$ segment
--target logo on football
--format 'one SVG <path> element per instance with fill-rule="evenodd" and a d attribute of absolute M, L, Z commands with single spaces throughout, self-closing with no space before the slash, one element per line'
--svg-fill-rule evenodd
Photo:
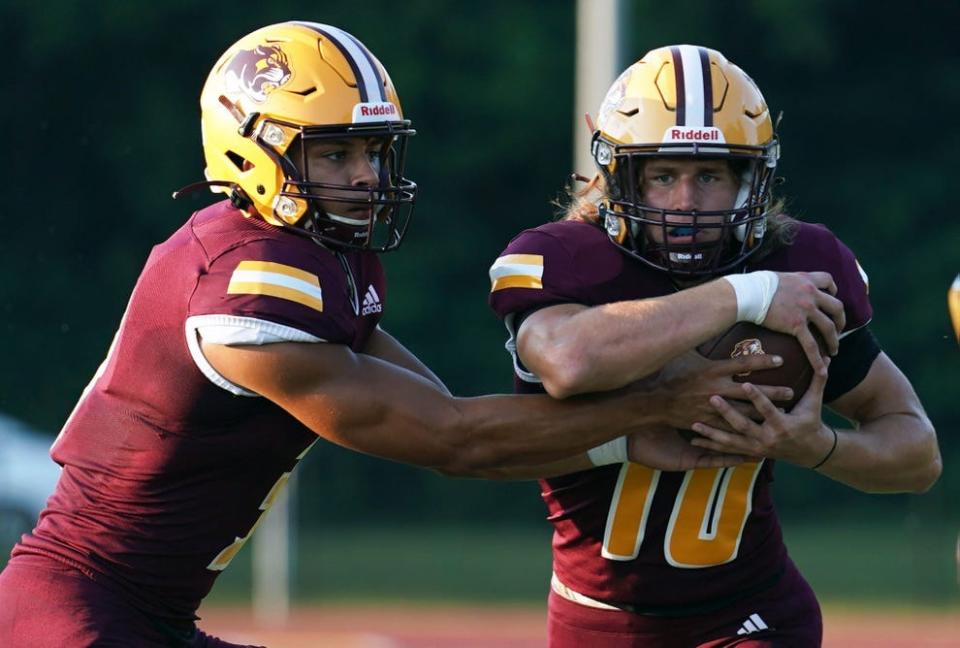
<path fill-rule="evenodd" d="M 765 355 L 761 341 L 756 338 L 749 338 L 740 341 L 735 344 L 730 355 L 732 359 L 744 356 L 757 355 Z M 750 375 L 750 371 L 736 374 L 741 377 Z"/>
<path fill-rule="evenodd" d="M 705 357 L 712 360 L 728 360 L 750 355 L 771 354 L 783 357 L 783 365 L 772 369 L 736 374 L 733 379 L 738 382 L 745 382 L 748 375 L 750 383 L 760 385 L 774 385 L 790 387 L 794 392 L 794 397 L 789 401 L 774 403 L 789 411 L 806 391 L 812 379 L 813 371 L 802 347 L 794 336 L 769 330 L 751 323 L 739 322 L 723 333 L 699 346 L 697 350 Z"/>

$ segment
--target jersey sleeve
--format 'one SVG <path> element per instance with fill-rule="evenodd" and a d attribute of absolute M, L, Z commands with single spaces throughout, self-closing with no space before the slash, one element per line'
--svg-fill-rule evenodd
<path fill-rule="evenodd" d="M 346 342 L 350 335 L 339 310 L 342 306 L 340 279 L 329 265 L 304 251 L 301 247 L 285 245 L 278 241 L 269 239 L 251 242 L 228 251 L 210 262 L 206 272 L 200 276 L 188 310 L 188 316 L 198 327 L 211 324 L 259 328 L 274 336 L 305 341 Z"/>
<path fill-rule="evenodd" d="M 535 230 L 529 230 L 514 238 L 489 269 L 491 288 L 489 303 L 493 310 L 503 319 L 510 314 L 523 313 L 554 304 L 584 301 L 578 280 L 573 256 L 560 239 L 550 234 Z"/>
<path fill-rule="evenodd" d="M 492 265 L 489 271 L 491 286 L 489 301 L 491 307 L 502 319 L 507 329 L 508 337 L 505 347 L 512 358 L 516 375 L 523 381 L 529 383 L 541 383 L 539 377 L 524 367 L 517 354 L 517 333 L 521 317 L 546 306 L 563 303 L 583 303 L 573 256 L 560 239 L 543 231 L 529 230 L 515 237 Z"/>
<path fill-rule="evenodd" d="M 829 229 L 821 225 L 804 224 L 803 229 L 795 244 L 791 261 L 783 270 L 825 271 L 830 273 L 837 287 L 837 298 L 843 303 L 846 320 L 844 329 L 840 335 L 840 348 L 830 367 L 830 373 L 825 391 L 825 402 L 831 402 L 857 386 L 866 376 L 880 351 L 879 346 L 867 327 L 872 318 L 872 308 L 869 297 L 869 279 L 852 250 L 835 236 Z"/>
<path fill-rule="evenodd" d="M 840 239 L 834 238 L 836 251 L 829 269 L 838 288 L 837 297 L 844 305 L 846 323 L 841 335 L 839 352 L 831 364 L 830 372 L 823 399 L 829 403 L 857 386 L 866 376 L 880 351 L 877 341 L 867 328 L 872 318 L 872 306 L 869 299 L 869 278 L 852 251 Z"/>
<path fill-rule="evenodd" d="M 837 251 L 830 271 L 838 288 L 837 298 L 845 305 L 846 324 L 841 336 L 845 336 L 867 325 L 872 320 L 872 307 L 869 297 L 869 278 L 852 251 L 840 239 L 834 239 Z"/>

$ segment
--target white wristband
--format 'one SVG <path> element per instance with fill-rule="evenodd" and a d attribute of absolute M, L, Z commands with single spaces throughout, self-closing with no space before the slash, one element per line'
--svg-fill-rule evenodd
<path fill-rule="evenodd" d="M 624 463 L 629 462 L 627 436 L 622 436 L 590 449 L 587 453 L 589 460 L 596 466 L 620 463 Z"/>
<path fill-rule="evenodd" d="M 721 277 L 731 284 L 734 289 L 737 301 L 737 321 L 748 321 L 759 325 L 763 323 L 778 287 L 779 279 L 777 273 L 770 271 L 756 271 L 751 273 L 727 275 Z"/>

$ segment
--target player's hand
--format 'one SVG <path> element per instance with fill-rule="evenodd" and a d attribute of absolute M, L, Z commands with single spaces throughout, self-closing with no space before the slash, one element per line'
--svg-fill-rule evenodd
<path fill-rule="evenodd" d="M 823 367 L 824 363 L 818 344 L 809 327 L 814 326 L 825 342 L 829 355 L 836 355 L 839 343 L 839 334 L 845 327 L 845 314 L 842 302 L 836 298 L 837 288 L 830 274 L 825 272 L 791 272 L 778 274 L 778 287 L 763 323 L 764 327 L 777 331 L 794 335 L 798 339 L 815 371 Z"/>
<path fill-rule="evenodd" d="M 687 442 L 678 430 L 664 426 L 634 433 L 628 436 L 628 453 L 631 461 L 642 464 L 651 468 L 669 471 L 683 471 L 699 468 L 730 466 L 744 462 L 745 457 L 727 453 L 720 453 L 707 449 L 694 446 Z"/>
<path fill-rule="evenodd" d="M 710 399 L 711 404 L 733 430 L 732 432 L 699 422 L 691 427 L 699 436 L 690 441 L 693 445 L 716 452 L 779 459 L 805 467 L 816 465 L 828 453 L 833 441 L 832 435 L 821 423 L 823 394 L 827 379 L 827 367 L 815 371 L 809 389 L 789 413 L 777 407 L 754 385 L 744 384 L 750 401 L 763 418 L 759 423 L 744 416 L 722 397 L 714 397 Z"/>
<path fill-rule="evenodd" d="M 718 395 L 728 400 L 731 407 L 745 418 L 761 420 L 762 416 L 749 401 L 749 396 L 742 383 L 734 382 L 733 377 L 738 374 L 772 368 L 782 364 L 782 359 L 773 355 L 748 355 L 728 360 L 708 360 L 695 351 L 690 351 L 672 360 L 655 375 L 644 380 L 642 386 L 656 394 L 657 409 L 663 424 L 671 428 L 689 430 L 694 422 L 700 421 L 721 429 L 731 430 L 726 421 L 708 401 L 711 396 Z M 778 386 L 757 386 L 758 390 L 771 400 L 790 400 L 794 393 L 790 388 Z"/>

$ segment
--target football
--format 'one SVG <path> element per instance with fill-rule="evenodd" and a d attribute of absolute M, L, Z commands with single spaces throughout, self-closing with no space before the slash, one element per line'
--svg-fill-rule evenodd
<path fill-rule="evenodd" d="M 774 404 L 789 411 L 803 395 L 809 386 L 813 375 L 813 370 L 800 343 L 794 336 L 770 330 L 749 322 L 739 322 L 719 336 L 704 343 L 697 348 L 698 352 L 705 357 L 712 360 L 720 360 L 739 357 L 743 355 L 774 354 L 783 357 L 783 364 L 777 368 L 747 373 L 735 376 L 734 381 L 763 385 L 787 386 L 793 389 L 794 397 L 789 401 L 774 401 Z M 819 335 L 814 334 L 823 350 L 824 346 Z"/>

